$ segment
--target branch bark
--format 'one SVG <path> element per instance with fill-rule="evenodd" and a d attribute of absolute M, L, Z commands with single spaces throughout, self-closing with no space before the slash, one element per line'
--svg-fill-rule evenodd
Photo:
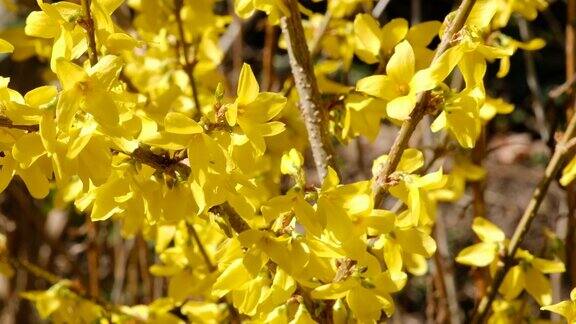
<path fill-rule="evenodd" d="M 327 174 L 328 166 L 336 170 L 334 149 L 331 144 L 329 135 L 327 131 L 327 123 L 328 121 L 326 112 L 322 109 L 320 101 L 320 94 L 310 57 L 310 53 L 306 42 L 297 0 L 285 0 L 286 5 L 290 11 L 291 16 L 281 18 L 281 27 L 286 40 L 292 73 L 294 78 L 299 97 L 301 114 L 304 120 L 307 129 L 310 145 L 319 179 L 322 181 Z"/>
<path fill-rule="evenodd" d="M 98 61 L 97 48 L 95 36 L 95 24 L 90 10 L 91 4 L 91 0 L 82 0 L 81 2 L 83 10 L 84 18 L 82 22 L 83 27 L 86 31 L 88 40 L 88 51 L 89 61 L 93 67 Z"/>
<path fill-rule="evenodd" d="M 195 63 L 189 58 L 191 45 L 186 41 L 182 18 L 181 13 L 183 5 L 183 0 L 174 0 L 174 15 L 176 19 L 178 29 L 179 39 L 178 53 L 183 57 L 184 61 L 184 69 L 189 79 L 190 84 L 192 89 L 192 95 L 195 106 L 198 112 L 200 112 L 201 108 L 199 100 L 198 91 L 196 81 L 193 74 L 195 66 Z"/>
<path fill-rule="evenodd" d="M 531 223 L 537 215 L 540 206 L 548 190 L 550 185 L 560 170 L 568 154 L 566 148 L 567 144 L 576 134 L 576 114 L 573 115 L 561 140 L 557 145 L 553 155 L 545 170 L 544 175 L 536 187 L 520 221 L 515 230 L 503 259 L 504 263 L 503 267 L 499 268 L 495 275 L 487 296 L 479 304 L 475 312 L 472 323 L 483 323 L 489 313 L 490 306 L 496 297 L 499 289 L 508 271 L 513 263 L 514 256 L 525 237 L 530 227 Z M 574 105 L 576 108 L 576 99 Z"/>
<path fill-rule="evenodd" d="M 377 208 L 381 206 L 384 200 L 386 193 L 390 187 L 389 177 L 394 172 L 400 161 L 402 154 L 407 147 L 409 140 L 418 124 L 426 114 L 427 106 L 430 99 L 430 90 L 419 95 L 416 106 L 408 119 L 404 121 L 390 151 L 388 160 L 381 172 L 375 177 L 374 182 L 373 191 L 375 195 L 375 205 Z M 434 57 L 432 61 L 433 63 L 439 59 L 440 55 L 448 49 L 453 38 L 463 27 L 476 1 L 477 0 L 464 0 L 459 7 L 454 19 L 445 33 L 437 49 Z"/>

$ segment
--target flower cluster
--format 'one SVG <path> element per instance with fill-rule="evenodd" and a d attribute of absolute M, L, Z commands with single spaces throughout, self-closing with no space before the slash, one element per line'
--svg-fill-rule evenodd
<path fill-rule="evenodd" d="M 190 321 L 212 323 L 240 318 L 251 322 L 310 323 L 319 321 L 376 323 L 395 312 L 393 295 L 404 288 L 410 276 L 423 276 L 437 248 L 434 236 L 437 203 L 460 200 L 468 182 L 484 179 L 485 171 L 468 156 L 490 118 L 513 111 L 513 106 L 501 99 L 488 96 L 483 82 L 488 63 L 499 62 L 501 78 L 509 71 L 510 57 L 517 49 L 536 50 L 545 45 L 539 38 L 523 44 L 501 32 L 514 12 L 532 20 L 547 4 L 542 0 L 478 0 L 455 35 L 448 34 L 457 13 L 450 13 L 444 21 L 429 21 L 410 26 L 406 19 L 393 19 L 383 25 L 369 14 L 358 12 L 373 2 L 360 0 L 330 0 L 325 17 L 300 8 L 309 17 L 302 25 L 311 42 L 320 28 L 326 28 L 314 51 L 323 57 L 314 67 L 320 94 L 337 98 L 337 107 L 327 112 L 327 133 L 332 141 L 346 142 L 361 136 L 375 140 L 383 120 L 399 125 L 410 120 L 419 109 L 431 116 L 430 131 L 447 135 L 445 141 L 457 146 L 450 155 L 453 161 L 446 169 L 438 164 L 427 165 L 424 152 L 415 148 L 404 149 L 389 180 L 388 198 L 400 207 L 387 209 L 375 203 L 374 180 L 393 158 L 386 154 L 373 161 L 372 179 L 346 183 L 334 167 L 317 186 L 304 165 L 308 136 L 300 116 L 295 91 L 263 92 L 250 65 L 242 65 L 235 85 L 229 84 L 219 68 L 224 55 L 218 43 L 233 19 L 211 12 L 215 0 L 167 1 L 141 0 L 83 0 L 84 7 L 72 1 L 48 2 L 38 0 L 38 10 L 27 16 L 25 28 L 1 33 L 0 52 L 11 53 L 16 61 L 35 56 L 46 62 L 45 85 L 23 94 L 11 89 L 9 78 L 0 78 L 0 113 L 7 126 L 0 128 L 0 192 L 17 176 L 35 199 L 52 199 L 57 207 L 71 205 L 95 221 L 118 221 L 126 238 L 140 233 L 154 245 L 158 260 L 149 271 L 168 280 L 167 294 L 147 305 L 105 307 L 74 292 L 71 282 L 61 281 L 45 291 L 24 293 L 23 297 L 33 301 L 42 317 L 62 322 L 80 312 L 85 322 L 129 322 L 133 319 L 172 324 L 182 320 L 172 312 L 175 308 Z M 499 291 L 503 299 L 494 304 L 494 317 L 502 317 L 524 290 L 543 306 L 551 303 L 550 284 L 545 274 L 565 271 L 562 262 L 537 257 L 519 249 Z M 481 241 L 461 251 L 455 261 L 470 266 L 499 268 L 507 241 L 503 232 L 483 217 L 477 217 L 471 227 Z M 282 0 L 235 0 L 234 8 L 238 18 L 247 19 L 257 11 L 264 11 L 272 25 L 300 12 L 292 12 Z M 377 69 L 355 83 L 335 80 L 329 76 L 336 71 L 348 74 L 354 57 Z M 136 12 L 131 27 L 117 25 L 110 16 L 122 5 Z M 565 167 L 561 182 L 565 186 L 576 177 L 576 157 Z M 573 306 L 563 304 L 546 308 L 574 319 Z M 449 36 L 447 49 L 435 52 L 430 43 Z M 463 76 L 463 87 L 450 87 L 448 80 L 454 73 Z M 10 264 L 2 262 L 2 273 L 11 274 Z"/>

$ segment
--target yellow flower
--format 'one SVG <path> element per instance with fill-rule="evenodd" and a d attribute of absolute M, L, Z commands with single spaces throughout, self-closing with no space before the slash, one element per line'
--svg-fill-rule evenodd
<path fill-rule="evenodd" d="M 566 319 L 567 323 L 571 324 L 576 323 L 576 288 L 570 292 L 570 300 L 562 301 L 556 304 L 541 307 L 540 310 L 545 310 L 556 313 L 562 315 Z"/>
<path fill-rule="evenodd" d="M 59 2 L 52 4 L 46 3 L 42 0 L 37 1 L 42 11 L 34 11 L 27 17 L 25 29 L 26 35 L 42 38 L 50 39 L 54 39 L 52 50 L 50 65 L 54 71 L 56 62 L 60 58 L 64 58 L 69 60 L 77 58 L 86 52 L 88 46 L 84 31 L 82 27 L 75 22 L 82 17 L 82 9 L 80 5 L 66 1 Z"/>
<path fill-rule="evenodd" d="M 424 158 L 422 152 L 416 149 L 409 148 L 403 152 L 400 162 L 393 175 L 398 182 L 390 188 L 390 193 L 408 206 L 410 211 L 409 219 L 414 226 L 419 224 L 426 225 L 433 223 L 435 216 L 433 203 L 428 196 L 428 192 L 444 187 L 446 180 L 441 169 L 423 176 L 413 173 L 424 165 Z M 388 159 L 388 155 L 383 155 L 375 160 L 373 165 L 372 172 L 375 177 L 379 172 Z"/>
<path fill-rule="evenodd" d="M 493 36 L 497 45 L 494 45 L 510 52 L 510 55 L 513 55 L 518 49 L 522 49 L 526 51 L 535 51 L 543 48 L 546 44 L 544 40 L 540 38 L 536 38 L 526 42 L 521 42 L 514 39 L 504 34 L 499 33 L 495 36 Z M 507 75 L 509 71 L 510 67 L 510 56 L 503 56 L 500 61 L 500 66 L 497 75 L 497 77 L 501 78 Z"/>
<path fill-rule="evenodd" d="M 282 0 L 235 0 L 234 5 L 235 11 L 239 17 L 246 19 L 253 15 L 256 10 L 264 11 L 269 17 L 270 21 L 274 24 L 279 24 L 279 19 L 283 16 L 290 16 L 290 12 Z"/>
<path fill-rule="evenodd" d="M 450 94 L 442 106 L 442 111 L 431 125 L 431 131 L 436 132 L 445 129 L 454 137 L 463 148 L 473 148 L 481 131 L 481 125 L 479 100 L 468 91 L 464 91 L 456 94 Z"/>
<path fill-rule="evenodd" d="M 118 57 L 110 55 L 101 58 L 97 64 L 87 70 L 62 58 L 58 59 L 56 63 L 55 69 L 63 89 L 58 103 L 57 112 L 57 118 L 59 126 L 65 131 L 69 129 L 76 113 L 81 109 L 87 113 L 91 114 L 99 125 L 106 128 L 111 129 L 118 127 L 119 121 L 119 110 L 115 101 L 115 94 L 111 91 L 114 82 L 117 78 L 120 72 L 122 66 L 121 61 Z"/>
<path fill-rule="evenodd" d="M 413 49 L 408 41 L 401 41 L 395 48 L 394 53 L 390 58 L 386 66 L 387 75 L 376 75 L 367 77 L 359 80 L 356 86 L 356 90 L 375 97 L 383 99 L 387 101 L 386 110 L 388 116 L 398 120 L 404 120 L 408 118 L 416 103 L 416 97 L 418 93 L 432 89 L 444 79 L 434 79 L 435 75 L 421 70 L 416 73 L 416 61 Z"/>
<path fill-rule="evenodd" d="M 370 14 L 360 14 L 355 16 L 354 26 L 355 54 L 362 60 L 370 64 L 386 61 L 392 53 L 396 45 L 405 38 L 408 31 L 408 22 L 401 18 L 393 19 L 380 29 L 378 22 Z"/>
<path fill-rule="evenodd" d="M 505 235 L 497 226 L 482 217 L 477 217 L 473 219 L 472 229 L 477 235 L 480 238 L 481 242 L 468 247 L 462 250 L 456 258 L 456 262 L 463 264 L 472 266 L 485 267 L 498 260 L 497 256 L 502 248 L 504 248 Z"/>
<path fill-rule="evenodd" d="M 250 66 L 246 64 L 244 64 L 240 73 L 237 92 L 237 98 L 235 102 L 230 104 L 225 107 L 226 111 L 225 115 L 227 121 L 230 126 L 238 125 L 241 129 L 247 139 L 254 148 L 257 155 L 261 155 L 265 152 L 266 148 L 264 137 L 276 135 L 284 131 L 284 124 L 277 121 L 269 121 L 279 114 L 286 104 L 286 98 L 279 94 L 268 92 L 259 93 L 259 86 Z"/>
<path fill-rule="evenodd" d="M 382 310 L 389 316 L 394 312 L 394 304 L 390 294 L 399 290 L 405 285 L 407 277 L 405 273 L 402 272 L 394 274 L 387 272 L 380 272 L 380 267 L 376 258 L 367 255 L 366 259 L 358 260 L 357 264 L 351 270 L 352 274 L 347 278 L 339 282 L 329 283 L 316 288 L 311 292 L 312 298 L 325 299 L 337 299 L 344 298 L 353 314 L 359 322 L 366 323 L 376 322 L 380 317 Z"/>
<path fill-rule="evenodd" d="M 534 256 L 528 252 L 520 249 L 516 253 L 515 260 L 518 260 L 518 265 L 513 266 L 507 273 L 501 286 L 500 285 L 499 291 L 506 300 L 511 300 L 516 298 L 524 289 L 541 305 L 547 305 L 551 303 L 552 299 L 552 291 L 550 281 L 543 275 L 551 273 L 561 273 L 565 271 L 565 265 L 560 261 L 543 259 Z"/>
<path fill-rule="evenodd" d="M 514 105 L 509 103 L 504 100 L 500 98 L 496 98 L 486 97 L 485 101 L 480 110 L 480 116 L 483 122 L 485 123 L 489 121 L 494 118 L 496 114 L 507 114 L 511 113 L 514 109 Z"/>

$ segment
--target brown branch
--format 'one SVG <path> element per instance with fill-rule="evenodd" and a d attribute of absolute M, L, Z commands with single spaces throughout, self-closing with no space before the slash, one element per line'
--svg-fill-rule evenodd
<path fill-rule="evenodd" d="M 88 54 L 89 60 L 92 66 L 96 65 L 98 61 L 97 47 L 95 36 L 95 23 L 92 17 L 91 10 L 90 11 L 91 4 L 91 0 L 81 0 L 83 11 L 84 17 L 81 22 L 82 27 L 86 30 L 88 41 Z"/>
<path fill-rule="evenodd" d="M 153 300 L 152 295 L 152 284 L 151 275 L 149 271 L 148 254 L 148 247 L 146 242 L 141 233 L 139 233 L 135 239 L 135 243 L 137 251 L 138 263 L 140 273 L 140 277 L 142 282 L 142 299 L 143 303 L 151 303 Z"/>
<path fill-rule="evenodd" d="M 565 36 L 566 72 L 566 89 L 563 91 L 573 98 L 575 98 L 574 87 L 576 83 L 576 0 L 568 0 L 566 32 Z M 565 245 L 566 247 L 567 275 L 572 287 L 576 284 L 576 182 L 571 182 L 566 189 L 566 197 L 568 208 L 568 226 Z M 566 144 L 566 150 L 570 151 L 573 150 L 576 144 L 576 138 L 574 138 Z M 567 109 L 566 117 L 570 119 L 570 115 L 576 115 L 576 105 L 571 109 Z"/>
<path fill-rule="evenodd" d="M 199 236 L 196 230 L 193 225 L 193 224 L 188 223 L 188 229 L 192 236 L 192 237 L 196 244 L 202 256 L 209 271 L 209 272 L 213 272 L 217 269 L 211 261 L 209 256 L 204 246 L 201 241 Z"/>
<path fill-rule="evenodd" d="M 88 272 L 88 279 L 90 296 L 94 298 L 99 298 L 100 294 L 99 279 L 100 274 L 99 261 L 100 251 L 98 244 L 98 228 L 96 224 L 91 220 L 89 216 L 86 216 L 87 234 L 88 247 L 87 248 Z"/>
<path fill-rule="evenodd" d="M 536 69 L 536 65 L 533 54 L 529 51 L 525 50 L 523 53 L 526 72 L 527 84 L 533 98 L 532 106 L 536 121 L 536 128 L 540 136 L 544 142 L 548 142 L 550 134 L 546 124 L 546 122 L 544 107 L 543 92 L 541 88 L 538 76 Z M 521 17 L 517 17 L 517 21 L 522 41 L 526 42 L 530 40 L 531 36 L 530 30 L 527 21 Z"/>
<path fill-rule="evenodd" d="M 7 255 L 7 261 L 15 268 L 22 269 L 38 278 L 42 279 L 52 285 L 57 284 L 65 280 L 57 275 L 45 270 L 23 258 L 17 258 Z M 110 313 L 112 312 L 126 316 L 133 317 L 132 315 L 124 312 L 121 308 L 98 297 L 89 296 L 73 282 L 67 286 L 68 290 L 79 298 L 95 304 L 101 307 L 106 311 Z"/>
<path fill-rule="evenodd" d="M 543 176 L 536 187 L 528 204 L 514 232 L 503 260 L 505 265 L 497 270 L 488 293 L 488 296 L 483 299 L 478 306 L 474 314 L 473 323 L 479 323 L 483 322 L 489 313 L 490 307 L 496 296 L 506 274 L 512 265 L 515 254 L 526 235 L 532 222 L 536 216 L 540 206 L 547 192 L 550 185 L 560 170 L 564 161 L 567 156 L 566 144 L 576 135 L 576 114 L 573 115 L 561 140 L 557 145 L 554 153 L 546 168 Z M 576 99 L 574 105 L 576 108 Z"/>
<path fill-rule="evenodd" d="M 16 125 L 8 118 L 4 116 L 0 116 L 0 127 L 22 130 L 30 132 L 35 132 L 39 130 L 39 125 Z"/>
<path fill-rule="evenodd" d="M 286 40 L 292 73 L 295 81 L 295 85 L 300 98 L 300 110 L 306 126 L 309 140 L 316 168 L 320 181 L 324 179 L 327 174 L 328 166 L 336 170 L 335 155 L 327 129 L 328 116 L 321 106 L 320 101 L 320 94 L 316 80 L 303 28 L 297 0 L 286 0 L 285 3 L 291 13 L 289 17 L 282 17 L 281 22 L 282 30 Z"/>
<path fill-rule="evenodd" d="M 461 323 L 461 319 L 457 293 L 456 288 L 456 283 L 454 277 L 454 270 L 452 258 L 449 251 L 449 244 L 446 230 L 446 226 L 444 217 L 440 217 L 437 221 L 434 227 L 434 238 L 437 243 L 437 252 L 435 253 L 434 260 L 435 265 L 438 270 L 438 276 L 441 277 L 443 293 L 446 299 L 448 316 L 451 324 L 456 324 Z"/>
<path fill-rule="evenodd" d="M 181 13 L 183 6 L 183 0 L 174 0 L 174 13 L 176 20 L 178 29 L 179 39 L 179 54 L 184 58 L 184 63 L 185 71 L 189 79 L 190 84 L 192 89 L 192 95 L 195 106 L 198 112 L 202 111 L 201 110 L 201 106 L 199 100 L 198 91 L 196 81 L 193 74 L 196 63 L 190 59 L 190 52 L 191 46 L 186 40 L 185 35 Z"/>
<path fill-rule="evenodd" d="M 262 52 L 262 88 L 266 91 L 271 91 L 274 83 L 275 78 L 274 63 L 274 57 L 277 47 L 277 27 L 273 25 L 266 21 L 265 32 L 265 44 L 264 48 Z"/>
<path fill-rule="evenodd" d="M 431 98 L 431 92 L 428 91 L 419 95 L 416 106 L 410 115 L 409 119 L 403 122 L 400 130 L 389 153 L 389 157 L 382 171 L 375 177 L 374 182 L 373 191 L 375 195 L 375 206 L 380 207 L 390 186 L 389 178 L 395 170 L 405 149 L 406 149 L 409 141 L 418 124 L 426 114 L 429 102 Z M 448 49 L 453 38 L 460 30 L 464 25 L 476 1 L 474 0 L 464 0 L 461 4 L 454 19 L 445 33 L 433 59 L 432 64 L 438 60 L 441 54 Z"/>
<path fill-rule="evenodd" d="M 97 242 L 97 227 L 87 215 L 86 221 L 88 232 L 88 249 L 87 253 L 88 265 L 88 269 L 89 289 L 91 297 L 95 298 L 99 298 L 99 248 Z M 84 16 L 80 23 L 86 31 L 88 42 L 88 53 L 90 64 L 93 66 L 98 63 L 98 54 L 95 33 L 95 23 L 91 11 L 91 0 L 81 0 Z"/>

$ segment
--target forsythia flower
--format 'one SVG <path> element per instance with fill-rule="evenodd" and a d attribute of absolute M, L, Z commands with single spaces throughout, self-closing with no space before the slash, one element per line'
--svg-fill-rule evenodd
<path fill-rule="evenodd" d="M 355 17 L 354 23 L 355 51 L 360 58 L 367 63 L 372 64 L 387 60 L 393 52 L 395 46 L 406 37 L 408 30 L 408 22 L 404 19 L 393 19 L 381 28 L 379 26 L 377 21 L 371 16 L 367 14 L 360 14 Z"/>
<path fill-rule="evenodd" d="M 256 10 L 260 10 L 265 12 L 269 15 L 269 19 L 275 24 L 278 24 L 279 20 L 282 16 L 289 16 L 290 12 L 283 2 L 282 0 L 235 0 L 234 6 L 235 10 L 239 17 L 244 18 L 248 18 L 253 15 Z"/>
<path fill-rule="evenodd" d="M 408 41 L 402 41 L 395 47 L 394 52 L 386 66 L 387 75 L 376 75 L 365 78 L 357 82 L 356 90 L 387 101 L 386 110 L 388 116 L 395 119 L 404 120 L 408 118 L 416 103 L 416 95 L 421 92 L 432 89 L 443 80 L 437 79 L 433 79 L 434 75 L 429 73 L 425 73 L 424 70 L 416 71 L 416 62 L 414 52 L 412 47 Z"/>
<path fill-rule="evenodd" d="M 353 272 L 348 278 L 341 282 L 332 283 L 315 288 L 312 292 L 312 297 L 320 299 L 334 299 L 345 298 L 348 305 L 353 313 L 360 322 L 376 322 L 380 317 L 381 311 L 384 310 L 388 316 L 394 311 L 394 305 L 390 293 L 400 290 L 404 285 L 406 281 L 406 273 L 400 273 L 393 275 L 387 272 L 380 272 L 376 259 L 368 259 L 365 261 L 361 260 L 355 265 L 351 271 Z"/>
<path fill-rule="evenodd" d="M 481 241 L 481 242 L 475 244 L 462 250 L 456 258 L 456 262 L 463 264 L 481 267 L 487 266 L 496 261 L 499 253 L 504 247 L 505 237 L 504 233 L 495 225 L 484 218 L 480 217 L 477 217 L 473 219 L 472 230 L 477 234 Z"/>
<path fill-rule="evenodd" d="M 266 148 L 264 137 L 276 135 L 284 131 L 284 124 L 277 121 L 271 121 L 284 107 L 287 99 L 279 94 L 268 92 L 259 93 L 259 86 L 255 77 L 249 65 L 245 64 L 240 73 L 237 92 L 237 98 L 235 102 L 226 106 L 226 120 L 230 126 L 238 125 L 242 130 L 247 139 L 252 145 L 256 151 L 257 155 L 262 155 Z"/>
<path fill-rule="evenodd" d="M 566 319 L 567 323 L 572 324 L 576 322 L 576 288 L 570 292 L 570 300 L 562 301 L 556 304 L 541 307 L 541 310 L 545 310 L 556 313 L 562 315 Z"/>
<path fill-rule="evenodd" d="M 565 271 L 564 265 L 561 261 L 549 260 L 535 257 L 525 250 L 518 249 L 514 258 L 518 261 L 518 265 L 513 266 L 506 275 L 499 291 L 507 300 L 515 299 L 524 289 L 541 305 L 547 305 L 551 303 L 552 299 L 552 291 L 550 281 L 543 275 L 551 273 L 561 273 Z"/>

